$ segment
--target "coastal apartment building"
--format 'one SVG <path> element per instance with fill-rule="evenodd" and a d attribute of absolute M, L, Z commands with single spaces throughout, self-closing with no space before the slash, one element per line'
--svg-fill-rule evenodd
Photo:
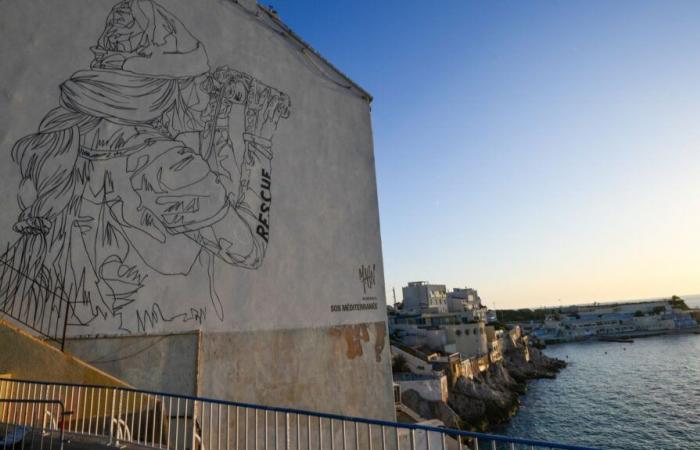
<path fill-rule="evenodd" d="M 486 315 L 487 311 L 486 307 L 482 305 L 481 300 L 476 289 L 470 288 L 455 288 L 447 294 L 447 302 L 448 312 L 454 312 L 471 311 L 480 320 L 486 320 Z"/>
<path fill-rule="evenodd" d="M 489 350 L 488 336 L 486 330 L 487 326 L 483 320 L 475 320 L 473 315 L 469 310 L 461 313 L 442 313 L 407 315 L 395 315 L 389 316 L 389 326 L 390 334 L 409 346 L 450 354 L 459 353 L 465 358 L 487 355 Z"/>
<path fill-rule="evenodd" d="M 431 310 L 437 312 L 447 312 L 448 308 L 447 303 L 447 289 L 445 285 L 435 284 L 431 284 L 426 281 L 417 281 L 413 282 L 409 282 L 408 285 L 402 288 L 403 298 L 403 310 L 418 312 L 424 310 Z"/>
<path fill-rule="evenodd" d="M 439 351 L 446 354 L 459 353 L 465 358 L 478 357 L 488 355 L 490 351 L 489 339 L 486 332 L 486 318 L 487 310 L 483 305 L 476 289 L 470 288 L 456 288 L 448 293 L 445 284 L 432 284 L 422 281 L 408 283 L 403 289 L 404 299 L 402 308 L 392 312 L 389 317 L 389 328 L 392 335 L 401 339 L 404 344 L 415 347 L 421 347 L 430 351 Z"/>

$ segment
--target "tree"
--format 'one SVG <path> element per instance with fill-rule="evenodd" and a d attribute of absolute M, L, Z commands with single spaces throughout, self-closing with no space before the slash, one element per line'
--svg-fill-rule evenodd
<path fill-rule="evenodd" d="M 682 298 L 676 295 L 673 295 L 669 300 L 669 304 L 670 304 L 672 308 L 677 309 L 684 310 L 688 310 L 689 308 L 685 302 Z"/>

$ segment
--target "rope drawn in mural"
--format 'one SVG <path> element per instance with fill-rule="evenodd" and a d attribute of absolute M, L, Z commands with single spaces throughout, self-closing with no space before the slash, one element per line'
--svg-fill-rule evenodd
<path fill-rule="evenodd" d="M 203 321 L 209 311 L 222 321 L 226 312 L 214 283 L 216 265 L 223 264 L 255 270 L 262 264 L 270 237 L 272 139 L 279 121 L 290 116 L 290 97 L 247 74 L 224 66 L 211 71 L 205 48 L 174 15 L 153 0 L 123 0 L 114 6 L 107 17 L 105 29 L 92 50 L 94 58 L 88 70 L 79 70 L 60 86 L 59 106 L 45 115 L 36 132 L 18 140 L 11 151 L 22 177 L 17 194 L 21 213 L 13 228 L 19 235 L 0 258 L 0 310 L 24 323 L 50 320 L 54 315 L 68 319 L 70 325 L 85 326 L 101 320 L 124 332 L 145 332 L 161 321 L 194 320 Z M 161 300 L 145 299 L 144 288 L 153 276 L 176 277 L 188 276 L 195 267 L 207 276 L 210 302 L 204 307 L 164 314 Z M 241 146 L 235 147 L 229 131 L 234 120 L 239 120 Z M 57 298 L 69 304 L 67 316 L 55 302 Z"/>

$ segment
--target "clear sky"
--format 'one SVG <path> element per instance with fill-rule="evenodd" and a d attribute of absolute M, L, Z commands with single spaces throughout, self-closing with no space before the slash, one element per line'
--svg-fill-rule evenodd
<path fill-rule="evenodd" d="M 344 72 L 374 95 L 373 122 L 385 272 L 389 302 L 393 286 L 400 301 L 401 286 L 414 279 L 477 288 L 487 305 L 502 308 L 696 293 L 700 291 L 700 1 L 442 1 L 280 0 L 272 3 L 286 23 Z"/>

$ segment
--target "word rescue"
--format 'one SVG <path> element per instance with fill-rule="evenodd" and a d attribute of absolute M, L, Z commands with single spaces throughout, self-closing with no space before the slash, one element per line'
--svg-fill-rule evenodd
<path fill-rule="evenodd" d="M 271 176 L 269 172 L 263 168 L 262 171 L 262 177 L 260 195 L 261 199 L 263 200 L 260 205 L 260 210 L 258 216 L 258 224 L 256 228 L 256 233 L 268 243 L 269 237 L 269 230 L 270 226 L 269 219 L 269 214 L 271 202 Z"/>

